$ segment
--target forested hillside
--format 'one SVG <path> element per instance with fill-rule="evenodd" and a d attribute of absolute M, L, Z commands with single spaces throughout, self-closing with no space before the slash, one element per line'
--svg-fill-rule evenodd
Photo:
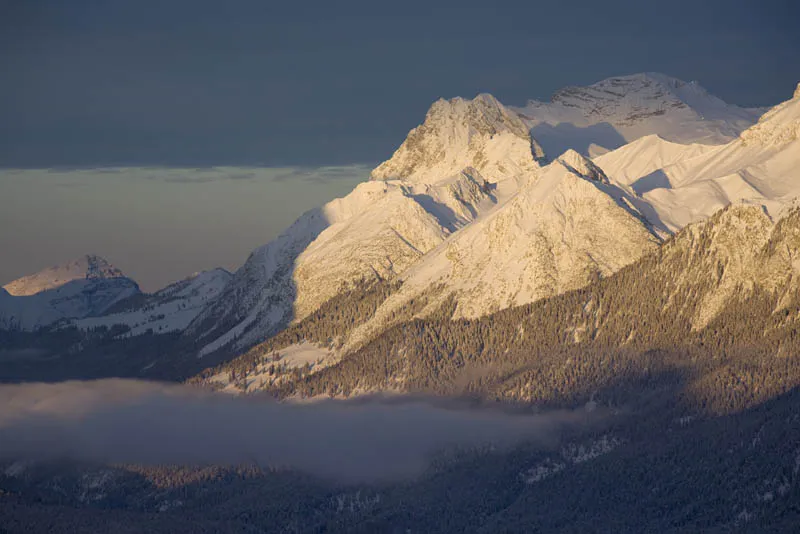
<path fill-rule="evenodd" d="M 489 401 L 530 402 L 542 406 L 572 406 L 591 400 L 612 406 L 633 401 L 662 390 L 678 396 L 680 405 L 688 409 L 726 414 L 758 404 L 800 385 L 800 365 L 796 359 L 800 310 L 797 279 L 792 260 L 800 248 L 800 211 L 795 211 L 775 223 L 758 207 L 732 206 L 703 223 L 692 225 L 664 244 L 659 250 L 614 275 L 568 293 L 473 320 L 450 320 L 445 306 L 437 317 L 403 322 L 342 359 L 340 363 L 319 371 L 296 369 L 273 390 L 282 397 L 324 395 L 345 397 L 360 393 L 391 390 L 476 397 Z M 345 310 L 357 310 L 360 297 L 366 305 L 383 292 L 373 289 L 335 304 L 338 315 L 323 311 L 217 370 L 242 378 L 265 363 L 276 348 L 303 341 L 331 344 L 356 322 Z"/>

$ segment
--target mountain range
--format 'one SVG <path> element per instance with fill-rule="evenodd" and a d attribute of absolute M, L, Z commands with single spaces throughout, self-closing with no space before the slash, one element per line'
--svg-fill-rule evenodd
<path fill-rule="evenodd" d="M 764 206 L 770 217 L 780 218 L 797 194 L 797 125 L 800 120 L 799 95 L 770 110 L 741 108 L 723 102 L 698 85 L 653 72 L 607 79 L 585 88 L 570 87 L 557 92 L 550 103 L 532 101 L 520 108 L 505 106 L 490 95 L 437 101 L 390 159 L 376 167 L 370 179 L 345 196 L 304 214 L 275 240 L 256 250 L 232 277 L 219 269 L 187 280 L 149 296 L 141 295 L 136 284 L 95 256 L 9 283 L 0 297 L 0 319 L 7 328 L 32 330 L 61 322 L 83 329 L 120 325 L 129 336 L 148 332 L 181 332 L 200 356 L 214 355 L 209 362 L 240 353 L 310 315 L 332 298 L 365 283 L 398 283 L 398 289 L 337 343 L 343 353 L 358 347 L 399 321 L 431 315 L 453 300 L 452 318 L 472 318 L 580 288 L 597 277 L 606 277 L 658 248 L 661 242 L 688 224 L 704 220 L 723 207 L 740 202 Z M 68 307 L 61 292 L 75 291 Z"/>
<path fill-rule="evenodd" d="M 489 94 L 436 101 L 395 153 L 349 194 L 302 215 L 276 239 L 255 250 L 234 274 L 218 268 L 194 275 L 149 295 L 104 259 L 92 255 L 12 282 L 0 290 L 0 382 L 34 382 L 119 376 L 182 381 L 201 388 L 294 402 L 373 396 L 391 403 L 401 395 L 523 415 L 537 413 L 585 417 L 595 423 L 561 430 L 546 447 L 526 442 L 510 450 L 476 449 L 448 451 L 412 482 L 339 483 L 280 468 L 258 466 L 124 465 L 67 461 L 0 461 L 0 512 L 12 526 L 29 525 L 67 530 L 371 532 L 795 532 L 800 519 L 800 205 L 800 84 L 790 99 L 769 109 L 748 109 L 726 104 L 697 85 L 654 73 L 610 78 L 587 87 L 558 90 L 550 102 L 507 107 Z"/>

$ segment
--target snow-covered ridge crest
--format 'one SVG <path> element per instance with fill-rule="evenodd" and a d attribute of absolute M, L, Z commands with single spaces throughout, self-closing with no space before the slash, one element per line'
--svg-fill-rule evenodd
<path fill-rule="evenodd" d="M 196 273 L 185 279 L 171 284 L 151 295 L 140 295 L 130 306 L 128 300 L 108 310 L 106 314 L 98 317 L 91 317 L 75 321 L 76 326 L 83 329 L 121 325 L 129 328 L 122 336 L 134 336 L 150 331 L 161 334 L 184 330 L 195 317 L 212 301 L 220 294 L 232 277 L 225 269 L 217 268 L 212 270 Z"/>
<path fill-rule="evenodd" d="M 477 168 L 460 168 L 454 175 L 441 177 L 434 183 L 394 180 L 370 181 L 359 184 L 350 194 L 305 214 L 274 241 L 254 251 L 223 292 L 190 326 L 188 332 L 204 341 L 203 355 L 232 344 L 237 349 L 245 348 L 294 321 L 300 320 L 351 284 L 364 281 L 395 279 L 456 231 L 469 224 L 498 203 L 498 188 L 491 186 Z"/>
<path fill-rule="evenodd" d="M 702 154 L 715 150 L 715 146 L 699 144 L 682 144 L 670 142 L 655 134 L 642 137 L 615 150 L 594 158 L 593 162 L 605 169 L 615 182 L 623 186 L 630 186 L 633 191 L 637 193 L 652 185 L 646 180 L 637 184 L 638 180 L 670 165 L 693 158 Z M 657 182 L 658 176 L 652 176 L 649 182 Z"/>
<path fill-rule="evenodd" d="M 557 161 L 563 165 L 574 174 L 589 180 L 608 184 L 609 180 L 602 169 L 590 160 L 584 157 L 575 151 L 570 149 L 559 157 Z"/>
<path fill-rule="evenodd" d="M 800 98 L 795 97 L 776 106 L 762 115 L 758 123 L 741 133 L 739 137 L 724 145 L 710 147 L 701 145 L 678 145 L 653 136 L 644 138 L 596 158 L 595 162 L 603 167 L 612 181 L 631 192 L 652 223 L 673 232 L 692 222 L 699 222 L 732 203 L 744 202 L 765 207 L 771 216 L 779 216 L 800 197 Z"/>
<path fill-rule="evenodd" d="M 429 303 L 418 315 L 423 316 L 436 312 L 450 297 L 455 305 L 453 318 L 474 318 L 512 306 L 524 304 L 583 286 L 597 275 L 606 276 L 635 261 L 647 252 L 656 248 L 660 241 L 639 212 L 631 205 L 623 191 L 610 183 L 600 168 L 574 151 L 542 168 L 537 179 L 526 182 L 513 197 L 451 236 L 440 246 L 428 253 L 402 276 L 403 285 L 381 305 L 371 319 L 355 329 L 343 350 L 352 350 L 389 327 L 401 308 L 424 295 Z"/>
<path fill-rule="evenodd" d="M 731 107 L 697 85 L 655 73 L 607 79 L 587 88 L 571 88 L 559 93 L 553 102 L 516 109 L 505 106 L 490 95 L 436 101 L 427 112 L 424 122 L 412 131 L 391 158 L 372 171 L 371 180 L 356 187 L 352 193 L 304 215 L 275 241 L 256 250 L 222 293 L 190 326 L 187 333 L 203 341 L 205 355 L 225 346 L 239 350 L 304 317 L 356 281 L 403 279 L 403 289 L 389 299 L 362 331 L 385 328 L 393 309 L 434 287 L 443 288 L 441 298 L 456 294 L 456 316 L 471 317 L 579 287 L 595 275 L 609 275 L 653 248 L 674 224 L 658 220 L 658 213 L 625 181 L 620 183 L 600 165 L 584 157 L 589 141 L 612 148 L 647 135 L 654 139 L 651 161 L 641 169 L 650 172 L 665 162 L 680 161 L 685 154 L 678 143 L 690 139 L 710 143 L 725 143 L 753 124 L 760 111 Z M 566 149 L 547 152 L 553 163 L 546 165 L 540 134 L 563 143 Z M 657 136 L 669 137 L 675 146 L 662 147 Z M 692 153 L 703 154 L 706 146 L 696 145 Z M 428 311 L 433 312 L 438 299 L 433 297 Z M 661 222 L 656 236 L 652 219 Z"/>
<path fill-rule="evenodd" d="M 451 177 L 466 167 L 473 167 L 492 183 L 530 173 L 538 167 L 535 160 L 544 156 L 542 149 L 530 135 L 529 129 L 516 113 L 504 106 L 489 94 L 482 94 L 471 100 L 456 98 L 449 100 L 440 99 L 431 106 L 422 125 L 412 130 L 391 158 L 377 167 L 371 174 L 373 180 L 400 179 L 415 182 L 434 183 L 441 179 Z"/>
<path fill-rule="evenodd" d="M 740 138 L 744 144 L 774 145 L 785 145 L 800 138 L 800 85 L 799 83 L 791 99 L 773 108 L 763 115 L 756 124 L 742 133 Z"/>

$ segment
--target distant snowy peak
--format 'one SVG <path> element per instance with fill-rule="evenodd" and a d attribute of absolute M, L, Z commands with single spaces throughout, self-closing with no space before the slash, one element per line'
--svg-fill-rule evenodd
<path fill-rule="evenodd" d="M 71 262 L 51 267 L 30 275 L 17 279 L 3 286 L 12 296 L 29 296 L 47 290 L 54 289 L 76 280 L 83 280 L 117 278 L 121 278 L 125 276 L 122 272 L 103 258 L 95 255 L 87 255 Z"/>
<path fill-rule="evenodd" d="M 650 72 L 606 79 L 586 87 L 567 87 L 556 92 L 549 104 L 531 100 L 524 109 L 533 111 L 537 109 L 559 113 L 565 113 L 564 107 L 575 110 L 573 118 L 583 117 L 587 123 L 609 119 L 618 125 L 632 125 L 651 117 L 667 115 L 672 110 L 692 110 L 703 120 L 724 120 L 739 119 L 751 122 L 758 118 L 752 110 L 728 104 L 710 93 L 696 82 L 686 82 L 663 74 Z"/>
<path fill-rule="evenodd" d="M 56 322 L 100 315 L 120 303 L 141 293 L 137 283 L 124 275 L 105 260 L 97 256 L 89 255 L 69 263 L 49 268 L 32 275 L 21 278 L 5 286 L 4 292 L 0 296 L 0 329 L 34 330 L 51 325 Z"/>
<path fill-rule="evenodd" d="M 389 160 L 377 167 L 372 173 L 372 180 L 385 180 L 398 179 L 416 182 L 434 183 L 453 176 L 466 167 L 473 167 L 492 183 L 531 172 L 538 167 L 535 160 L 544 156 L 544 152 L 535 140 L 531 138 L 528 127 L 516 113 L 504 106 L 491 95 L 481 94 L 471 100 L 456 98 L 449 100 L 440 99 L 431 106 L 422 125 L 412 130 L 403 143 Z"/>
<path fill-rule="evenodd" d="M 571 147 L 586 155 L 597 155 L 607 150 L 612 150 L 641 137 L 656 134 L 670 141 L 681 143 L 723 144 L 733 139 L 757 120 L 761 110 L 741 108 L 727 103 L 712 95 L 696 82 L 687 82 L 658 73 L 643 73 L 634 75 L 608 78 L 587 87 L 567 87 L 556 92 L 550 102 L 530 101 L 522 108 L 516 110 L 531 128 L 531 135 L 539 141 L 548 155 L 554 157 Z"/>

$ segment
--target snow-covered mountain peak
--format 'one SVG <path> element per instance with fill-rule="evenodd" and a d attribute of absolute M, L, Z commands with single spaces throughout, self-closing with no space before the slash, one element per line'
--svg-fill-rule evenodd
<path fill-rule="evenodd" d="M 121 278 L 125 276 L 122 272 L 100 256 L 94 255 L 87 255 L 70 262 L 45 269 L 34 274 L 23 277 L 8 283 L 3 287 L 13 296 L 30 296 L 48 290 L 57 288 L 76 280 L 86 280 L 116 278 Z"/>
<path fill-rule="evenodd" d="M 551 103 L 560 103 L 582 107 L 576 100 L 582 96 L 595 100 L 599 100 L 599 92 L 606 92 L 612 99 L 631 96 L 636 94 L 654 96 L 662 96 L 669 93 L 671 89 L 678 89 L 690 84 L 680 80 L 660 73 L 648 72 L 608 78 L 585 87 L 579 86 L 568 86 L 556 91 L 551 99 Z M 536 104 L 542 104 L 536 101 L 530 102 Z M 696 86 L 696 81 L 691 84 Z"/>
<path fill-rule="evenodd" d="M 482 94 L 471 100 L 458 97 L 448 100 L 440 99 L 431 106 L 422 125 L 412 130 L 403 143 L 390 159 L 378 166 L 372 173 L 372 180 L 387 180 L 398 179 L 415 182 L 433 183 L 454 176 L 467 166 L 475 168 L 491 183 L 533 172 L 538 166 L 534 160 L 544 157 L 544 153 L 536 141 L 531 138 L 528 127 L 515 112 L 507 108 L 489 94 Z"/>
<path fill-rule="evenodd" d="M 678 109 L 691 108 L 707 119 L 727 118 L 731 112 L 739 109 L 726 103 L 713 95 L 695 81 L 688 82 L 659 73 L 648 72 L 624 76 L 614 77 L 602 80 L 587 87 L 567 87 L 556 92 L 551 102 L 580 109 L 587 118 L 594 116 L 613 118 L 618 122 L 631 124 L 653 116 L 665 115 L 672 108 Z M 741 110 L 746 118 L 750 118 L 750 113 L 745 110 Z"/>
<path fill-rule="evenodd" d="M 5 286 L 6 293 L 0 297 L 0 328 L 11 329 L 32 330 L 50 325 L 58 321 L 75 319 L 102 314 L 120 302 L 140 294 L 138 285 L 100 256 L 88 255 L 71 262 L 52 267 L 14 281 Z"/>
<path fill-rule="evenodd" d="M 687 82 L 659 73 L 650 72 L 609 78 L 585 87 L 570 86 L 557 91 L 549 102 L 529 101 L 524 108 L 515 109 L 531 129 L 531 134 L 551 157 L 558 156 L 570 147 L 584 154 L 594 156 L 608 150 L 612 150 L 643 136 L 656 134 L 672 142 L 687 143 L 723 144 L 732 140 L 756 121 L 762 110 L 746 109 L 731 105 L 712 95 L 696 82 Z"/>
<path fill-rule="evenodd" d="M 466 126 L 474 129 L 476 133 L 493 135 L 508 132 L 523 138 L 528 137 L 528 131 L 526 126 L 515 113 L 508 109 L 492 95 L 487 93 L 481 93 L 471 100 L 460 97 L 449 99 L 440 99 L 433 104 L 426 115 L 425 124 L 447 127 L 453 122 L 459 122 Z"/>
<path fill-rule="evenodd" d="M 591 161 L 574 150 L 570 149 L 560 156 L 557 161 L 570 171 L 588 180 L 604 183 L 610 183 L 603 170 Z"/>

